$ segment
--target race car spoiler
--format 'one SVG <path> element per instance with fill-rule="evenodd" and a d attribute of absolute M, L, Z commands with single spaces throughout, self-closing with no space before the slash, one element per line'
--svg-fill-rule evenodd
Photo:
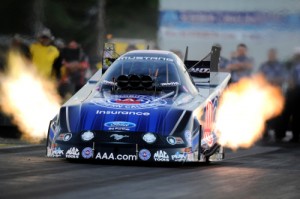
<path fill-rule="evenodd" d="M 184 63 L 188 70 L 188 71 L 192 77 L 201 78 L 209 78 L 209 82 L 212 83 L 213 83 L 213 76 L 214 78 L 216 72 L 218 72 L 218 64 L 220 56 L 220 52 L 221 48 L 219 46 L 215 45 L 216 46 L 212 46 L 210 53 L 201 60 L 199 61 L 192 60 L 188 60 L 188 47 L 186 47 L 186 51 L 184 59 Z"/>

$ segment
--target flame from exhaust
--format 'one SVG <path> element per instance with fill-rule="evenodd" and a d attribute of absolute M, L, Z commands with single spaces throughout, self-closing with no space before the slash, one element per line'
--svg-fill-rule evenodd
<path fill-rule="evenodd" d="M 1 93 L 0 98 L 0 107 L 2 111 L 8 115 L 12 116 L 13 123 L 16 124 L 23 134 L 22 138 L 31 142 L 38 142 L 45 138 L 49 122 L 55 115 L 59 109 L 60 105 L 60 98 L 56 91 L 55 84 L 48 79 L 42 78 L 34 69 L 35 67 L 27 60 L 18 53 L 14 52 L 10 52 L 8 56 L 8 70 L 3 74 L 1 74 L 1 84 L 0 89 Z"/>
<path fill-rule="evenodd" d="M 232 84 L 225 90 L 220 99 L 220 102 L 216 116 L 216 127 L 218 134 L 219 144 L 233 149 L 242 148 L 250 148 L 256 141 L 262 137 L 264 130 L 266 121 L 280 114 L 284 105 L 284 98 L 279 88 L 269 84 L 262 75 L 257 75 L 250 78 L 245 78 L 236 83 Z"/>

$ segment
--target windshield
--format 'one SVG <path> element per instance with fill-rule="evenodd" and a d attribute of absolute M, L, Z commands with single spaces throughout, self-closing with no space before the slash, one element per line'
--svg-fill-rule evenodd
<path fill-rule="evenodd" d="M 174 63 L 170 61 L 144 60 L 117 60 L 105 74 L 103 79 L 111 83 L 115 79 L 117 79 L 121 75 L 136 75 L 140 76 L 145 75 L 149 76 L 157 82 L 154 82 L 161 86 L 176 86 L 181 84 L 180 78 L 176 67 Z"/>
<path fill-rule="evenodd" d="M 137 93 L 149 95 L 162 95 L 172 93 L 176 96 L 181 93 L 197 94 L 197 90 L 183 64 L 176 55 L 171 54 L 167 56 L 165 52 L 155 54 L 155 53 L 150 54 L 138 53 L 135 52 L 128 54 L 122 56 L 115 61 L 104 74 L 100 81 L 100 91 L 110 92 L 112 94 L 133 93 Z"/>

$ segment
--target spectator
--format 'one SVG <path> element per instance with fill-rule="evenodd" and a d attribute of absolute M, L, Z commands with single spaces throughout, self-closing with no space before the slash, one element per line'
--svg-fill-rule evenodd
<path fill-rule="evenodd" d="M 50 78 L 53 73 L 52 70 L 53 70 L 53 66 L 55 59 L 59 56 L 59 52 L 57 48 L 51 44 L 53 37 L 50 30 L 45 28 L 38 35 L 38 41 L 34 43 L 30 46 L 30 51 L 32 56 L 32 60 L 36 67 L 39 74 L 40 73 L 42 76 Z"/>
<path fill-rule="evenodd" d="M 236 51 L 232 51 L 230 54 L 230 59 L 232 59 L 236 58 L 237 54 L 237 52 Z"/>
<path fill-rule="evenodd" d="M 227 67 L 227 69 L 230 73 L 231 71 L 231 82 L 236 82 L 240 80 L 241 78 L 245 77 L 250 76 L 252 71 L 253 65 L 253 59 L 247 56 L 247 46 L 244 44 L 239 44 L 237 47 L 236 56 L 231 59 Z"/>
<path fill-rule="evenodd" d="M 277 54 L 277 50 L 273 48 L 270 48 L 267 54 L 267 59 L 260 67 L 258 73 L 263 74 L 267 81 L 273 85 L 280 87 L 283 91 L 283 86 L 286 82 L 288 72 L 282 63 L 278 61 Z M 266 126 L 266 131 L 264 135 L 264 139 L 268 138 L 268 131 L 271 130 L 275 130 L 280 123 L 280 117 L 276 117 L 267 121 Z"/>
<path fill-rule="evenodd" d="M 89 67 L 89 65 L 88 60 L 83 51 L 75 40 L 72 40 L 64 50 L 63 53 L 63 63 L 65 72 L 63 77 L 64 81 L 69 81 L 70 85 L 71 83 L 73 87 L 73 92 L 77 92 L 85 83 L 85 75 L 86 71 Z"/>
<path fill-rule="evenodd" d="M 299 47 L 295 49 L 295 51 L 294 56 L 292 62 L 290 74 L 290 86 L 287 92 L 286 97 L 286 101 L 285 106 L 283 112 L 280 117 L 281 119 L 277 129 L 276 130 L 276 138 L 279 142 L 285 135 L 285 133 L 288 128 L 288 125 L 291 118 L 292 124 L 291 124 L 293 136 L 291 140 L 289 141 L 294 142 L 299 142 L 300 124 L 300 103 L 299 105 L 300 99 L 300 47 Z"/>
<path fill-rule="evenodd" d="M 53 66 L 53 73 L 58 81 L 59 80 L 61 79 L 61 70 L 63 59 L 62 61 L 63 57 L 63 51 L 65 47 L 65 44 L 63 40 L 59 38 L 54 41 L 54 45 L 56 46 L 59 51 L 59 55 L 55 60 Z"/>
<path fill-rule="evenodd" d="M 268 57 L 267 61 L 262 64 L 259 69 L 259 72 L 262 73 L 271 84 L 278 86 L 282 88 L 284 83 L 285 83 L 287 78 L 288 72 L 282 63 L 279 62 L 277 56 L 277 50 L 273 48 L 268 51 Z"/>

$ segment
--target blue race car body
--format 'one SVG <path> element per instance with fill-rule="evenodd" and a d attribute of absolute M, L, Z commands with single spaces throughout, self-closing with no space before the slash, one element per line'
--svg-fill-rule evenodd
<path fill-rule="evenodd" d="M 207 63 L 211 65 L 213 61 L 199 62 L 185 61 L 185 65 L 174 53 L 168 51 L 148 50 L 139 50 L 126 53 L 117 59 L 102 76 L 99 70 L 81 90 L 68 100 L 61 108 L 57 116 L 50 122 L 47 141 L 47 156 L 59 158 L 134 161 L 146 161 L 181 162 L 218 161 L 224 158 L 223 148 L 217 144 L 217 135 L 213 128 L 214 118 L 220 94 L 227 85 L 230 75 L 226 73 L 211 72 L 212 66 L 207 67 Z M 187 69 L 191 63 L 195 63 L 191 68 Z M 211 58 L 215 56 L 212 51 Z"/>

